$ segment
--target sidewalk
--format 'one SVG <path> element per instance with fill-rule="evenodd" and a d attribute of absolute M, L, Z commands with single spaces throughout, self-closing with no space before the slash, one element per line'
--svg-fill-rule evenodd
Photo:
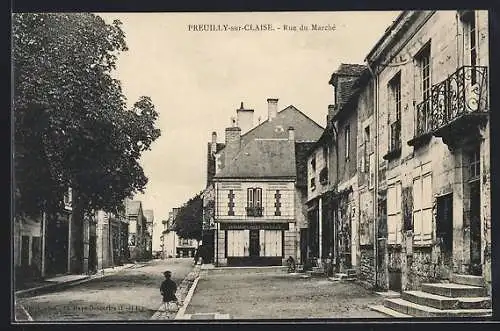
<path fill-rule="evenodd" d="M 122 270 L 130 268 L 143 266 L 143 264 L 129 263 L 121 266 L 111 267 L 99 270 L 96 274 L 91 275 L 83 274 L 77 274 L 63 275 L 44 279 L 37 282 L 31 283 L 29 287 L 15 292 L 16 297 L 23 297 L 43 292 L 58 290 L 67 287 L 83 283 L 91 280 L 108 276 L 116 273 Z"/>

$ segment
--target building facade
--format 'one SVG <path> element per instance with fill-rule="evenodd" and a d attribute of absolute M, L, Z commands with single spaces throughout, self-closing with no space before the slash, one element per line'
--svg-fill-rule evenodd
<path fill-rule="evenodd" d="M 238 117 L 238 121 L 234 120 L 231 127 L 226 128 L 224 148 L 215 154 L 216 172 L 213 178 L 215 193 L 215 264 L 219 266 L 230 265 L 282 265 L 289 255 L 296 259 L 301 259 L 300 228 L 307 228 L 302 202 L 307 198 L 304 192 L 306 173 L 305 161 L 297 162 L 297 155 L 304 156 L 302 144 L 310 144 L 319 138 L 324 129 L 291 105 L 278 113 L 277 99 L 268 99 L 268 119 L 254 128 L 242 122 L 252 117 Z M 241 128 L 252 128 L 243 135 Z M 242 103 L 239 111 L 244 108 Z"/>
<path fill-rule="evenodd" d="M 146 218 L 143 213 L 142 203 L 140 201 L 126 200 L 126 214 L 128 221 L 128 230 L 129 234 L 128 241 L 128 246 L 130 258 L 132 261 L 137 260 L 142 260 L 146 258 L 146 237 L 147 229 Z"/>
<path fill-rule="evenodd" d="M 404 11 L 367 56 L 367 61 L 376 78 L 376 102 L 378 155 L 376 159 L 378 172 L 376 187 L 381 208 L 379 239 L 386 242 L 384 251 L 379 254 L 382 261 L 377 281 L 380 286 L 397 289 L 412 289 L 429 280 L 448 279 L 454 274 L 482 275 L 491 287 L 490 180 L 488 77 L 488 17 L 486 11 Z"/>

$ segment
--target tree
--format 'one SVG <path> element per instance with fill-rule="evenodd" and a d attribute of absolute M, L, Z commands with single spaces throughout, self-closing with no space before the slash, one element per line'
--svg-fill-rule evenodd
<path fill-rule="evenodd" d="M 187 201 L 180 209 L 174 220 L 174 229 L 179 237 L 188 239 L 194 239 L 201 240 L 202 234 L 203 203 L 201 192 L 192 198 Z"/>
<path fill-rule="evenodd" d="M 15 136 L 15 171 L 16 215 L 38 215 L 41 210 L 53 212 L 61 209 L 64 194 L 69 186 L 75 190 L 78 203 L 83 211 L 102 210 L 116 212 L 123 206 L 123 200 L 137 192 L 143 192 L 148 180 L 138 161 L 143 151 L 147 151 L 162 132 L 154 126 L 158 116 L 151 98 L 143 96 L 129 110 L 119 81 L 112 77 L 118 55 L 127 50 L 124 33 L 118 20 L 109 25 L 98 15 L 86 13 L 22 13 L 13 15 L 13 58 L 14 90 L 13 101 Z"/>

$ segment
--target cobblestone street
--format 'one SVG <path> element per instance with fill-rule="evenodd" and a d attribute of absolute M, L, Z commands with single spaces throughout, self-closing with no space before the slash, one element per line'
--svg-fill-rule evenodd
<path fill-rule="evenodd" d="M 164 278 L 162 273 L 166 270 L 171 270 L 173 280 L 179 285 L 192 269 L 192 258 L 182 259 L 154 260 L 139 268 L 126 269 L 115 274 L 100 279 L 96 279 L 56 292 L 33 297 L 18 299 L 17 308 L 24 308 L 34 321 L 76 321 L 117 320 L 149 320 L 158 309 L 161 304 L 161 296 L 159 290 L 160 284 Z"/>
<path fill-rule="evenodd" d="M 384 315 L 370 310 L 369 305 L 380 304 L 383 298 L 353 282 L 333 282 L 323 278 L 316 278 L 302 279 L 295 276 L 291 276 L 281 270 L 265 268 L 261 269 L 231 269 L 211 271 L 200 279 L 191 301 L 185 314 L 197 314 L 210 313 L 229 314 L 231 319 L 274 319 L 303 318 L 384 318 Z"/>

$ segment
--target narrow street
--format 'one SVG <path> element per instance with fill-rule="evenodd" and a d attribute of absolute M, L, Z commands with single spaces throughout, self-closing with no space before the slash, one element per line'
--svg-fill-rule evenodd
<path fill-rule="evenodd" d="M 155 260 L 146 263 L 143 267 L 127 269 L 101 279 L 96 279 L 61 291 L 28 298 L 21 298 L 16 305 L 22 305 L 35 321 L 86 321 L 109 320 L 149 320 L 161 304 L 159 288 L 163 279 L 163 271 L 168 270 L 172 271 L 172 278 L 178 285 L 191 270 L 193 261 L 190 257 L 181 259 Z"/>

